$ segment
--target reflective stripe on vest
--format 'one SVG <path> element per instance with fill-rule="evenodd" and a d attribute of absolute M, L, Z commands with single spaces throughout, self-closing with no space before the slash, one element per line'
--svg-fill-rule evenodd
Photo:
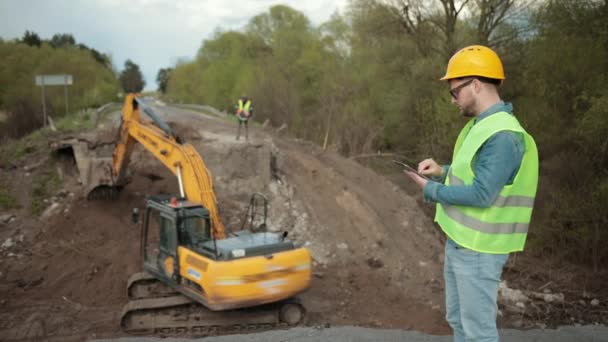
<path fill-rule="evenodd" d="M 533 208 L 535 198 L 527 196 L 520 196 L 514 195 L 505 197 L 499 195 L 495 202 L 494 201 L 493 206 L 500 207 L 504 207 L 508 206 L 513 207 L 526 207 Z M 453 175 L 451 171 L 449 173 L 449 185 L 465 185 L 464 181 Z"/>
<path fill-rule="evenodd" d="M 537 188 L 538 178 L 538 152 L 533 138 L 526 132 L 512 115 L 504 112 L 494 114 L 473 125 L 473 119 L 462 130 L 457 140 L 454 150 L 453 161 L 445 181 L 445 185 L 463 186 L 472 185 L 475 178 L 471 164 L 479 148 L 495 133 L 506 130 L 523 134 L 525 145 L 525 152 L 519 169 L 511 185 L 505 185 L 497 198 L 489 208 L 438 204 L 435 219 L 450 238 L 462 246 L 477 251 L 487 253 L 506 253 L 523 250 L 525 243 Z"/>
<path fill-rule="evenodd" d="M 468 216 L 454 206 L 444 205 L 443 208 L 447 215 L 454 220 L 468 227 L 480 232 L 488 234 L 506 234 L 514 232 L 515 233 L 527 233 L 529 225 L 528 223 L 487 223 Z"/>

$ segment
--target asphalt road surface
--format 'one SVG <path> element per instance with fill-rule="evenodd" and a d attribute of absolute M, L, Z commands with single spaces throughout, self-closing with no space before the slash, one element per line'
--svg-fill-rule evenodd
<path fill-rule="evenodd" d="M 388 330 L 354 327 L 334 327 L 325 329 L 311 328 L 296 328 L 288 330 L 278 330 L 256 334 L 234 335 L 196 339 L 155 338 L 139 337 L 102 340 L 93 340 L 97 342 L 151 342 L 155 341 L 172 342 L 200 341 L 209 342 L 280 342 L 292 341 L 301 342 L 323 341 L 342 342 L 403 341 L 412 342 L 447 342 L 452 341 L 452 336 L 442 336 L 428 335 L 412 331 L 396 330 Z M 500 331 L 501 342 L 608 342 L 608 327 L 602 326 L 585 326 L 583 327 L 563 327 L 553 330 L 549 329 L 545 330 L 538 329 L 521 331 L 508 329 Z"/>

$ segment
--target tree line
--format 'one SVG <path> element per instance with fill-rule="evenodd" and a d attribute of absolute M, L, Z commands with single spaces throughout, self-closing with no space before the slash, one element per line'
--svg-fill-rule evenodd
<path fill-rule="evenodd" d="M 381 150 L 407 155 L 412 160 L 427 156 L 449 163 L 455 138 L 465 121 L 450 102 L 447 85 L 437 80 L 443 75 L 449 57 L 461 47 L 473 44 L 489 45 L 503 58 L 507 78 L 501 90 L 502 97 L 515 105 L 515 114 L 537 141 L 541 160 L 541 177 L 530 237 L 531 251 L 541 255 L 571 260 L 598 268 L 608 260 L 608 250 L 601 247 L 608 234 L 603 227 L 608 222 L 608 137 L 608 89 L 604 83 L 608 76 L 608 3 L 600 0 L 351 0 L 345 14 L 336 13 L 327 21 L 315 27 L 303 13 L 287 6 L 277 5 L 251 19 L 245 27 L 237 31 L 217 30 L 213 37 L 204 41 L 195 58 L 159 72 L 166 98 L 176 102 L 204 103 L 229 111 L 239 96 L 246 94 L 254 100 L 257 120 L 268 120 L 276 126 L 285 124 L 293 135 L 310 140 L 349 156 Z"/>

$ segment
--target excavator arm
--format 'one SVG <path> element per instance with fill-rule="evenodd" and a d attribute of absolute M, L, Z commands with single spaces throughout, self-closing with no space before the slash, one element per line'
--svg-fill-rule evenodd
<path fill-rule="evenodd" d="M 155 113 L 133 94 L 128 94 L 123 105 L 120 137 L 113 152 L 112 173 L 112 178 L 115 184 L 124 184 L 126 171 L 134 145 L 138 142 L 170 170 L 178 179 L 180 190 L 180 195 L 193 202 L 202 204 L 209 212 L 213 233 L 216 238 L 221 239 L 225 238 L 225 228 L 219 217 L 217 206 L 217 200 L 213 189 L 212 178 L 202 159 L 192 144 L 183 143 L 161 119 Z M 145 122 L 141 120 L 141 108 L 154 122 Z"/>

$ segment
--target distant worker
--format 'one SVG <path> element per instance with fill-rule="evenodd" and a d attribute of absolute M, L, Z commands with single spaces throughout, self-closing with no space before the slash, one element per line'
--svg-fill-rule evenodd
<path fill-rule="evenodd" d="M 452 102 L 459 107 L 462 115 L 470 119 L 456 140 L 451 165 L 441 166 L 432 159 L 425 159 L 418 164 L 418 170 L 421 174 L 433 176 L 435 181 L 428 181 L 413 172 L 406 172 L 423 190 L 425 201 L 437 202 L 435 220 L 447 236 L 444 269 L 446 305 L 446 318 L 453 331 L 455 341 L 499 341 L 496 325 L 498 288 L 503 268 L 511 252 L 523 251 L 525 244 L 537 189 L 539 168 L 537 147 L 531 135 L 525 131 L 513 114 L 512 104 L 501 101 L 498 90 L 505 78 L 502 62 L 496 53 L 488 47 L 476 45 L 464 48 L 453 55 L 448 64 L 445 76 L 441 78 L 449 84 Z"/>
<path fill-rule="evenodd" d="M 238 101 L 236 108 L 236 114 L 238 121 L 238 126 L 236 140 L 240 139 L 241 126 L 244 125 L 245 129 L 245 139 L 248 140 L 248 122 L 251 117 L 253 113 L 253 108 L 251 104 L 251 100 L 244 94 Z"/>

